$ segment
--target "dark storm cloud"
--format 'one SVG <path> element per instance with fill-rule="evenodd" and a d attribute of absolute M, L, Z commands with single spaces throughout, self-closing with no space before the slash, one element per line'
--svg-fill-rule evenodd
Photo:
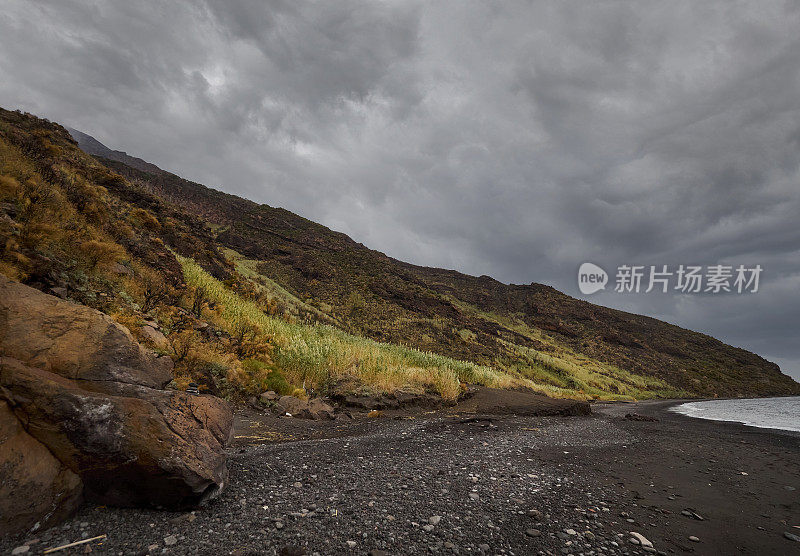
<path fill-rule="evenodd" d="M 598 294 L 593 301 L 667 319 L 759 352 L 800 377 L 800 299 L 800 95 L 800 12 L 789 2 L 552 2 L 546 3 L 382 2 L 210 1 L 192 4 L 153 2 L 26 2 L 11 0 L 0 15 L 0 104 L 37 113 L 90 133 L 111 147 L 123 149 L 194 180 L 300 213 L 399 258 L 522 283 L 543 281 L 575 295 L 576 266 L 589 259 L 613 271 L 617 264 L 760 263 L 766 269 L 760 293 L 749 296 L 674 296 Z"/>

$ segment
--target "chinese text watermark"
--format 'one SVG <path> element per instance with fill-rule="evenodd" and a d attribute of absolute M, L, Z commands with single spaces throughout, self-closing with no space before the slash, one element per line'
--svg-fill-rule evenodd
<path fill-rule="evenodd" d="M 670 291 L 680 293 L 756 293 L 759 288 L 759 280 L 763 270 L 761 266 L 729 265 L 718 264 L 705 266 L 683 265 L 672 266 L 668 265 L 623 265 L 616 268 L 614 291 L 620 293 L 648 293 L 655 291 L 666 293 Z M 578 285 L 581 293 L 588 295 L 604 289 L 609 280 L 609 276 L 604 269 L 593 263 L 586 262 L 581 265 L 578 272 Z"/>

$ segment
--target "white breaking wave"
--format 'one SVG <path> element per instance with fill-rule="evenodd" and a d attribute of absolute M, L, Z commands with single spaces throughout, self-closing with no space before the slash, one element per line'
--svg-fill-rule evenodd
<path fill-rule="evenodd" d="M 777 398 L 715 400 L 685 403 L 670 409 L 674 412 L 693 417 L 711 420 L 736 422 L 755 427 L 777 429 L 800 432 L 800 397 L 783 397 Z"/>

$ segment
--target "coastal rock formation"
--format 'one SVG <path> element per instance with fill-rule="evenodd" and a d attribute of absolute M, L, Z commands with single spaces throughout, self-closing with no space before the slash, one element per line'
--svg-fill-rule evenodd
<path fill-rule="evenodd" d="M 98 311 L 53 297 L 0 276 L 0 455 L 3 472 L 0 487 L 3 503 L 0 513 L 0 533 L 25 530 L 52 523 L 75 509 L 82 489 L 84 498 L 102 504 L 180 508 L 195 506 L 215 497 L 228 481 L 224 446 L 230 441 L 233 419 L 228 404 L 212 396 L 197 396 L 162 389 L 171 378 L 171 361 L 143 348 L 133 340 L 129 332 Z"/>

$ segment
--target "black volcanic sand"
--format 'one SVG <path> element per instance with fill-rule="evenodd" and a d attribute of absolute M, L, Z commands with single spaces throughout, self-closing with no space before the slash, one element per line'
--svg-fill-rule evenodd
<path fill-rule="evenodd" d="M 694 419 L 665 411 L 673 402 L 644 402 L 636 404 L 594 404 L 592 416 L 544 417 L 453 415 L 454 410 L 319 422 L 241 413 L 237 443 L 231 450 L 229 487 L 212 505 L 191 514 L 87 507 L 65 524 L 39 534 L 29 553 L 106 533 L 107 541 L 90 545 L 97 554 L 303 554 L 379 554 L 645 554 L 645 550 L 629 541 L 631 530 L 644 535 L 659 552 L 670 554 L 800 554 L 800 543 L 784 537 L 785 532 L 800 534 L 800 463 L 800 435 Z M 33 538 L 0 539 L 0 553 L 5 554 Z M 623 420 L 629 411 L 658 418 L 658 422 Z M 86 547 L 76 547 L 56 554 L 81 554 Z M 689 508 L 703 520 L 680 513 Z"/>

